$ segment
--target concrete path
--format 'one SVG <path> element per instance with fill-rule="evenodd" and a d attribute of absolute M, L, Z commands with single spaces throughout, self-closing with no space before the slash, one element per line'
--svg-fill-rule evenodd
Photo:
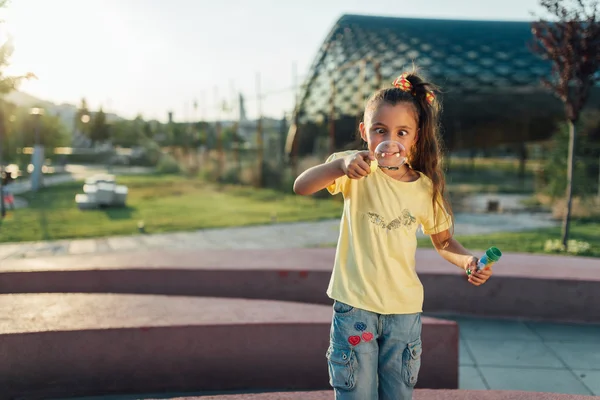
<path fill-rule="evenodd" d="M 0 260 L 6 259 L 75 254 L 86 254 L 151 249 L 270 249 L 328 246 L 336 244 L 339 233 L 339 219 L 314 222 L 286 223 L 256 226 L 198 230 L 199 231 L 156 234 L 143 234 L 84 239 L 0 244 Z M 546 215 L 500 214 L 458 214 L 456 218 L 455 234 L 460 235 L 470 235 L 491 233 L 505 231 L 518 231 L 553 226 L 557 224 Z"/>

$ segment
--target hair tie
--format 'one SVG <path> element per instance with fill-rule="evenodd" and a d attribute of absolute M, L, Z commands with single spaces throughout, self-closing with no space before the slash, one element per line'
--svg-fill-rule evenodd
<path fill-rule="evenodd" d="M 403 91 L 411 93 L 414 97 L 415 94 L 412 83 L 407 79 L 408 73 L 405 72 L 398 77 L 394 80 L 393 85 Z M 426 96 L 426 100 L 430 105 L 434 102 L 435 97 L 434 93 L 430 91 L 427 91 Z"/>

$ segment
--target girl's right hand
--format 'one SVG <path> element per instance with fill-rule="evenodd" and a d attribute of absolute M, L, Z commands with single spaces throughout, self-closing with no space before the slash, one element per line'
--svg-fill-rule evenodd
<path fill-rule="evenodd" d="M 360 179 L 367 176 L 371 171 L 370 163 L 375 160 L 374 155 L 368 150 L 360 151 L 354 154 L 345 157 L 342 166 L 343 171 L 345 175 L 352 179 Z"/>

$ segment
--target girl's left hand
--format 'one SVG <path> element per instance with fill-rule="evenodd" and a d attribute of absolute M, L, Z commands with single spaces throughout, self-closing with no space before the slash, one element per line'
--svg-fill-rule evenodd
<path fill-rule="evenodd" d="M 470 269 L 471 273 L 468 277 L 468 282 L 475 286 L 479 286 L 483 284 L 492 276 L 493 272 L 491 267 L 488 267 L 481 270 L 477 271 L 477 265 L 478 259 L 472 256 L 467 259 L 465 271 Z"/>

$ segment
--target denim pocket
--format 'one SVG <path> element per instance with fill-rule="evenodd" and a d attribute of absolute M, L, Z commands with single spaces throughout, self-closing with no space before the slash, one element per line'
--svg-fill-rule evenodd
<path fill-rule="evenodd" d="M 355 386 L 355 379 L 354 374 L 356 365 L 356 359 L 353 349 L 340 347 L 334 345 L 330 345 L 326 355 L 328 362 L 329 378 L 329 382 L 332 387 L 333 388 L 341 390 L 352 390 Z"/>
<path fill-rule="evenodd" d="M 339 314 L 345 314 L 350 312 L 355 309 L 354 308 L 354 307 L 342 302 L 336 300 L 333 307 L 334 311 Z"/>
<path fill-rule="evenodd" d="M 421 364 L 422 345 L 421 338 L 408 344 L 403 353 L 403 362 L 404 380 L 406 384 L 410 387 L 414 387 L 416 385 Z"/>

